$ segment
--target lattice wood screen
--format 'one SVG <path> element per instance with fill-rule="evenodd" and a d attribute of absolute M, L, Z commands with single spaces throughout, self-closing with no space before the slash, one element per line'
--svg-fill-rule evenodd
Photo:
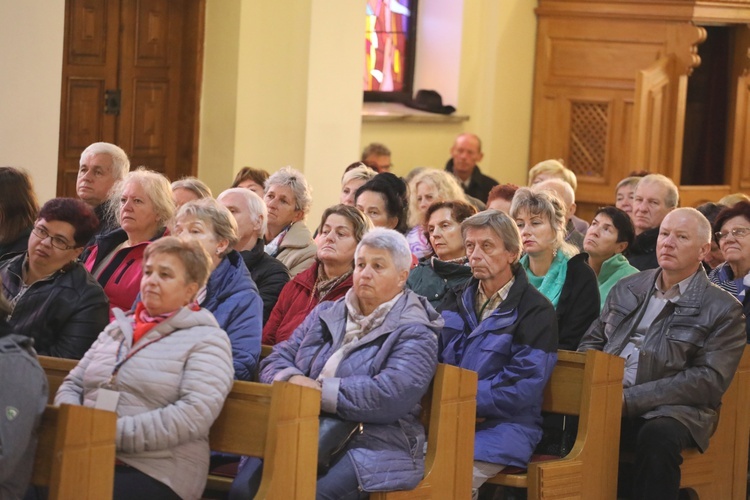
<path fill-rule="evenodd" d="M 609 103 L 573 102 L 571 107 L 569 156 L 567 166 L 578 176 L 586 176 L 603 177 L 605 168 L 609 115 Z"/>

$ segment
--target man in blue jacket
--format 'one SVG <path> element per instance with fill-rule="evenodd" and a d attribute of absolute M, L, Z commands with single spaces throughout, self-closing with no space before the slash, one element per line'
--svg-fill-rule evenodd
<path fill-rule="evenodd" d="M 543 391 L 557 360 L 557 321 L 553 305 L 528 282 L 525 271 L 517 264 L 521 251 L 521 238 L 515 222 L 502 212 L 488 210 L 466 219 L 461 226 L 466 252 L 473 277 L 461 291 L 449 293 L 441 306 L 445 323 L 440 340 L 440 361 L 478 372 L 477 411 L 473 481 L 473 499 L 477 496 L 479 486 L 507 466 L 526 467 L 534 449 L 542 437 L 541 410 Z"/>

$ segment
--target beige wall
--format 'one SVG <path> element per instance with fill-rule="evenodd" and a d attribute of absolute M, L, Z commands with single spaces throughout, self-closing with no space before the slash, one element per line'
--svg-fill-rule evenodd
<path fill-rule="evenodd" d="M 304 170 L 316 190 L 316 214 L 335 199 L 342 167 L 358 156 L 361 146 L 377 139 L 393 149 L 397 173 L 405 173 L 415 165 L 443 166 L 454 135 L 466 130 L 481 135 L 486 155 L 482 169 L 499 180 L 524 183 L 528 157 L 535 27 L 534 2 L 527 0 L 470 0 L 465 1 L 460 49 L 454 43 L 445 54 L 460 53 L 448 64 L 450 80 L 433 85 L 449 96 L 459 90 L 455 106 L 471 120 L 461 124 L 404 124 L 360 123 L 360 88 L 363 57 L 360 47 L 364 1 L 326 0 L 258 2 L 247 0 L 207 0 L 205 53 L 201 116 L 199 175 L 219 192 L 242 165 L 254 165 L 274 171 L 287 163 Z M 0 110 L 5 118 L 0 126 L 0 164 L 22 165 L 32 173 L 42 202 L 55 194 L 58 143 L 64 3 L 27 0 L 22 2 L 0 1 L 0 75 Z M 434 72 L 421 74 L 419 86 L 427 88 Z M 435 0 L 434 4 L 455 5 L 445 0 Z M 455 79 L 455 67 L 460 67 L 457 85 Z"/>
<path fill-rule="evenodd" d="M 55 196 L 58 151 L 62 61 L 62 45 L 64 25 L 64 1 L 32 0 L 15 1 L 2 0 L 0 6 L 0 104 L 0 165 L 22 167 L 32 175 L 39 200 L 43 202 Z"/>

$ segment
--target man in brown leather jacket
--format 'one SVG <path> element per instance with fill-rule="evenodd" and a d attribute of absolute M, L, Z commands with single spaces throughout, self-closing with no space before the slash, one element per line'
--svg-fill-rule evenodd
<path fill-rule="evenodd" d="M 600 317 L 583 337 L 578 350 L 596 349 L 625 358 L 622 448 L 635 450 L 633 499 L 677 499 L 679 494 L 681 451 L 692 446 L 704 451 L 716 426 L 721 398 L 731 381 L 743 352 L 746 336 L 741 305 L 730 295 L 709 282 L 700 263 L 710 248 L 710 224 L 696 209 L 680 208 L 669 213 L 661 223 L 656 250 L 659 267 L 624 278 L 612 288 Z"/>

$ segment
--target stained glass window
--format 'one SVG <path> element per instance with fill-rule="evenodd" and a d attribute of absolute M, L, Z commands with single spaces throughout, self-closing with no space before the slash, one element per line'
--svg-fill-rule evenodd
<path fill-rule="evenodd" d="M 364 77 L 365 98 L 388 98 L 384 93 L 393 94 L 392 98 L 411 97 L 414 54 L 417 0 L 367 0 L 366 17 L 365 45 L 366 59 Z"/>

